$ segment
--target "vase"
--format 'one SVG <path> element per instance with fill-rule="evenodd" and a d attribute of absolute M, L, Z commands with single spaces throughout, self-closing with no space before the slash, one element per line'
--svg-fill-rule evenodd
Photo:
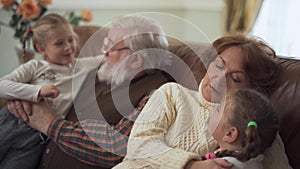
<path fill-rule="evenodd" d="M 19 45 L 16 46 L 16 50 L 18 57 L 20 65 L 21 64 L 23 64 L 34 58 L 36 53 L 33 49 L 26 49 L 26 53 L 24 54 L 22 47 Z"/>

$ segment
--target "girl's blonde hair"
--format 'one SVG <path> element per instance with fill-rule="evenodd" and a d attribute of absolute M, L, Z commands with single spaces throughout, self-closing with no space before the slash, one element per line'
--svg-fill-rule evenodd
<path fill-rule="evenodd" d="M 53 14 L 48 14 L 40 18 L 33 27 L 24 34 L 23 37 L 22 44 L 23 42 L 23 49 L 24 55 L 26 52 L 26 41 L 31 35 L 34 49 L 38 52 L 36 45 L 38 44 L 42 46 L 46 44 L 45 43 L 49 37 L 49 32 L 56 27 L 59 26 L 65 25 L 69 27 L 71 29 L 70 30 L 74 36 L 77 45 L 78 43 L 79 45 L 79 40 L 78 36 L 74 31 L 72 26 L 65 18 L 60 15 L 52 13 Z"/>

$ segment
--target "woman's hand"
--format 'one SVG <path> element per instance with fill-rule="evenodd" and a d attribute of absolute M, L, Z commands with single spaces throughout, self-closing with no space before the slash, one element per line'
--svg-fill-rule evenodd
<path fill-rule="evenodd" d="M 12 101 L 8 101 L 7 105 L 10 112 L 12 114 L 17 118 L 23 121 L 28 122 L 29 120 L 29 116 L 33 115 L 32 114 L 31 103 L 27 101 L 14 100 Z"/>
<path fill-rule="evenodd" d="M 200 161 L 196 160 L 192 160 L 188 162 L 184 169 L 229 169 L 233 167 L 233 164 L 223 159 L 215 159 L 213 160 L 212 159 L 208 160 Z"/>

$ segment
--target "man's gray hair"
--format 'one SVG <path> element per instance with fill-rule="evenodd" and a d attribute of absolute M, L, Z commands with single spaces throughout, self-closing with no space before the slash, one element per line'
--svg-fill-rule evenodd
<path fill-rule="evenodd" d="M 144 59 L 143 66 L 145 68 L 160 68 L 164 66 L 169 63 L 170 57 L 168 54 L 168 41 L 162 27 L 159 22 L 144 16 L 138 15 L 131 15 L 120 18 L 116 21 L 112 23 L 112 27 L 118 27 L 124 30 L 124 41 L 125 45 L 129 47 L 132 50 L 140 53 Z"/>

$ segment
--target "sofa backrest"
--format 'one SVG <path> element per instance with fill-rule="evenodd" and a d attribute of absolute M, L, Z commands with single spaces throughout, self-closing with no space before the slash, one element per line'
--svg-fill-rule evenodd
<path fill-rule="evenodd" d="M 285 145 L 287 155 L 289 159 L 290 163 L 295 169 L 300 167 L 300 155 L 297 153 L 300 152 L 300 129 L 299 131 L 300 125 L 300 60 L 286 59 L 279 57 L 275 58 L 276 62 L 282 66 L 282 70 L 279 79 L 277 89 L 272 93 L 270 97 L 271 101 L 279 113 L 280 119 L 280 134 Z"/>
<path fill-rule="evenodd" d="M 82 49 L 78 52 L 80 52 L 78 56 L 79 57 L 95 56 L 101 53 L 101 48 L 103 41 L 102 41 L 106 35 L 108 31 L 108 29 L 103 27 L 103 28 L 99 26 L 76 26 L 75 25 L 74 30 L 77 34 L 79 38 L 79 48 Z"/>

